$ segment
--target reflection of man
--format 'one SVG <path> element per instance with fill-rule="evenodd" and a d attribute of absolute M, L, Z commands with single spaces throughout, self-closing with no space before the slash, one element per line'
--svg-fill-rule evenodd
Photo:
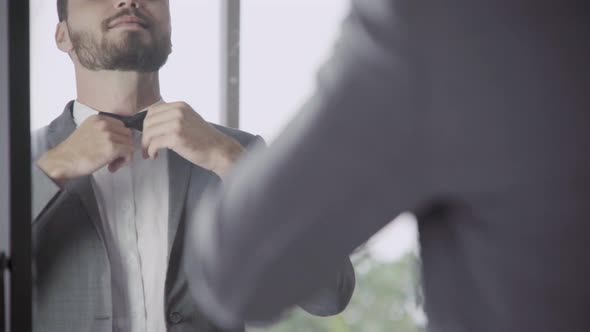
<path fill-rule="evenodd" d="M 259 140 L 255 136 L 236 130 L 208 124 L 188 104 L 163 102 L 159 92 L 158 71 L 171 52 L 169 4 L 167 0 L 122 1 L 60 0 L 58 4 L 60 19 L 55 35 L 59 49 L 69 54 L 75 66 L 77 85 L 77 100 L 68 104 L 62 114 L 34 136 L 34 219 L 33 226 L 34 248 L 34 305 L 35 331 L 218 331 L 197 310 L 187 291 L 186 280 L 180 266 L 186 215 L 198 201 L 204 188 L 219 181 L 247 147 Z M 322 315 L 336 314 L 346 306 L 354 285 L 354 276 L 349 260 L 340 263 L 344 268 L 329 286 L 301 302 L 302 307 L 313 314 Z M 144 127 L 129 128 L 123 123 L 129 120 Z"/>
<path fill-rule="evenodd" d="M 186 255 L 187 267 L 195 277 L 191 287 L 205 310 L 225 325 L 275 314 L 316 287 L 307 280 L 330 279 L 334 258 L 344 256 L 402 211 L 412 210 L 418 214 L 427 316 L 431 332 L 590 331 L 590 262 L 588 251 L 590 204 L 590 57 L 588 7 L 587 1 L 478 1 L 354 0 L 335 53 L 320 73 L 318 89 L 308 106 L 268 150 L 250 154 L 224 183 L 223 189 L 194 226 Z M 269 282 L 290 284 L 291 288 L 274 288 Z M 298 264 L 308 267 L 304 274 L 292 268 Z M 250 278 L 233 278 L 237 270 Z"/>

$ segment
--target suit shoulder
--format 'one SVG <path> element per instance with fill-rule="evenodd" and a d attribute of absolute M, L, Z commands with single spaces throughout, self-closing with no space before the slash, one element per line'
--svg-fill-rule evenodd
<path fill-rule="evenodd" d="M 31 132 L 31 156 L 33 161 L 38 159 L 42 154 L 49 150 L 48 135 L 49 126 L 45 126 L 35 130 Z"/>
<path fill-rule="evenodd" d="M 250 133 L 233 128 L 227 127 L 220 125 L 211 123 L 215 128 L 224 134 L 233 138 L 238 141 L 241 145 L 245 147 L 249 146 L 259 140 L 261 140 L 261 137 Z"/>

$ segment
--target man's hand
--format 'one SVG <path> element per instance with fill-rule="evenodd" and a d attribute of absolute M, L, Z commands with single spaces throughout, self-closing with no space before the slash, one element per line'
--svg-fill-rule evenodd
<path fill-rule="evenodd" d="M 157 155 L 157 151 L 164 148 L 170 149 L 197 166 L 210 170 L 223 177 L 244 150 L 242 146 L 232 138 L 220 132 L 208 123 L 186 103 L 179 102 L 175 103 L 165 103 L 154 106 L 149 110 L 144 123 L 142 145 L 144 152 L 144 157 L 154 159 Z"/>
<path fill-rule="evenodd" d="M 45 153 L 37 162 L 38 166 L 61 187 L 69 180 L 82 176 L 89 175 L 108 164 L 110 172 L 115 172 L 131 160 L 134 152 L 134 144 L 132 130 L 125 127 L 121 121 L 103 116 L 93 115 L 85 121 L 64 141 L 53 149 Z"/>

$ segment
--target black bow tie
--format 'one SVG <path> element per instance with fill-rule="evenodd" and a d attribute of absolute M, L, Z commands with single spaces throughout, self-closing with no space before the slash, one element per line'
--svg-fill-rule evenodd
<path fill-rule="evenodd" d="M 98 114 L 106 116 L 119 120 L 124 123 L 125 127 L 133 129 L 142 132 L 143 128 L 143 124 L 144 120 L 147 115 L 147 111 L 143 111 L 131 116 L 123 116 L 111 113 L 101 112 Z"/>

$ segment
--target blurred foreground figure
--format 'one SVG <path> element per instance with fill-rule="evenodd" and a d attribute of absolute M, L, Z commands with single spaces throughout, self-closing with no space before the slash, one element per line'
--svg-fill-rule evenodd
<path fill-rule="evenodd" d="M 314 290 L 313 280 L 329 281 L 336 263 L 403 211 L 411 211 L 418 215 L 427 312 L 430 332 L 590 331 L 590 260 L 587 253 L 590 228 L 590 21 L 584 1 L 479 1 L 355 0 L 331 59 L 320 71 L 316 94 L 271 148 L 245 158 L 221 189 L 209 191 L 208 204 L 201 206 L 199 219 L 187 234 L 194 240 L 186 242 L 192 291 L 203 309 L 223 325 L 276 315 Z"/>

